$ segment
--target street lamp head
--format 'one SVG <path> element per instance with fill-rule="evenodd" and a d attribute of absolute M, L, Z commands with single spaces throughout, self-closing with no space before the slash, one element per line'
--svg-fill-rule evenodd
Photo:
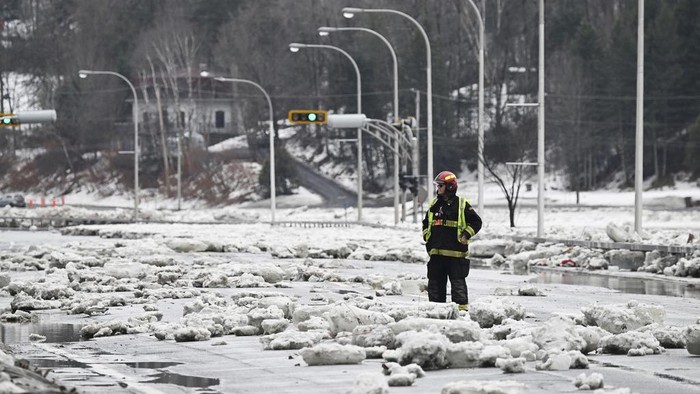
<path fill-rule="evenodd" d="M 355 14 L 363 12 L 364 10 L 360 8 L 348 7 L 346 7 L 342 9 L 343 15 L 344 17 L 349 19 L 354 17 Z"/>
<path fill-rule="evenodd" d="M 82 72 L 80 72 L 79 75 L 80 78 L 83 79 L 87 78 L 87 74 Z"/>
<path fill-rule="evenodd" d="M 290 43 L 289 46 L 290 51 L 293 52 L 297 52 L 302 48 L 306 47 L 306 45 L 305 44 L 295 43 Z"/>
<path fill-rule="evenodd" d="M 200 76 L 203 78 L 207 78 L 211 76 L 211 73 L 205 70 L 204 70 L 200 72 Z"/>
<path fill-rule="evenodd" d="M 319 27 L 317 30 L 320 36 L 327 36 L 332 32 L 337 31 L 337 28 L 332 27 L 328 27 L 324 26 L 325 27 Z"/>

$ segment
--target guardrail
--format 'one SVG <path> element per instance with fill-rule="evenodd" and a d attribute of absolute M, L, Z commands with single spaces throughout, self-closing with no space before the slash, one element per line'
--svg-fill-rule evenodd
<path fill-rule="evenodd" d="M 580 246 L 595 249 L 603 249 L 607 250 L 618 249 L 634 251 L 650 252 L 656 250 L 661 252 L 677 254 L 691 254 L 700 249 L 700 246 L 662 245 L 654 244 L 629 243 L 590 241 L 578 240 L 556 239 L 537 237 L 513 236 L 507 236 L 515 241 L 528 241 L 536 243 L 554 243 L 563 244 L 569 246 Z"/>
<path fill-rule="evenodd" d="M 166 224 L 199 224 L 203 225 L 220 224 L 258 223 L 255 221 L 249 221 L 241 219 L 237 220 L 221 221 L 179 221 L 157 220 L 142 218 L 136 220 L 129 218 L 112 219 L 108 218 L 84 217 L 34 217 L 12 216 L 0 216 L 0 228 L 12 228 L 19 229 L 28 228 L 34 226 L 38 228 L 56 228 L 80 225 L 109 224 L 147 223 Z M 277 221 L 271 225 L 283 227 L 320 228 L 362 226 L 380 228 L 391 228 L 391 226 L 386 226 L 377 224 L 351 221 Z"/>
<path fill-rule="evenodd" d="M 130 223 L 130 220 L 118 219 L 96 218 L 84 218 L 50 217 L 26 217 L 4 216 L 0 218 L 0 227 L 5 228 L 28 228 L 34 226 L 38 228 L 43 228 L 54 227 L 52 228 L 64 227 L 83 224 L 113 224 Z"/>
<path fill-rule="evenodd" d="M 283 227 L 292 227 L 313 228 L 317 227 L 321 228 L 328 227 L 348 227 L 356 225 L 361 223 L 355 222 L 348 222 L 310 221 L 277 221 L 272 225 Z"/>

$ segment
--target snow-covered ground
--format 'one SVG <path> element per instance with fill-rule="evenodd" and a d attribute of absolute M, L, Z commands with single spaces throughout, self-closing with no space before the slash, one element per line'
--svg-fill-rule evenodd
<path fill-rule="evenodd" d="M 270 226 L 270 208 L 263 205 L 175 211 L 144 208 L 144 214 L 160 219 L 207 224 L 138 223 L 82 226 L 63 230 L 68 236 L 36 231 L 5 233 L 0 242 L 0 302 L 4 341 L 18 357 L 55 370 L 47 376 L 82 392 L 347 392 L 540 393 L 595 389 L 605 392 L 699 392 L 700 304 L 691 291 L 700 286 L 700 252 L 684 256 L 653 254 L 622 255 L 577 247 L 511 241 L 502 235 L 535 234 L 537 214 L 532 206 L 519 209 L 515 230 L 508 228 L 506 209 L 489 203 L 482 212 L 486 225 L 471 247 L 491 267 L 470 273 L 470 312 L 460 314 L 454 304 L 434 304 L 426 301 L 425 253 L 418 223 L 407 222 L 393 227 L 393 208 L 364 208 L 365 224 L 331 228 Z M 611 223 L 621 233 L 634 222 L 629 196 L 591 195 L 584 207 L 569 207 L 569 201 L 557 201 L 551 192 L 545 216 L 548 237 L 608 240 Z M 610 278 L 637 280 L 647 283 L 672 282 L 688 289 L 686 297 L 625 293 L 603 287 L 528 282 L 537 277 L 528 271 L 536 266 L 580 276 L 599 272 Z M 644 240 L 655 244 L 698 245 L 700 216 L 698 209 L 658 208 L 644 210 Z M 311 194 L 285 206 L 282 197 L 275 221 L 355 221 L 355 210 L 314 208 Z M 131 215 L 129 199 L 124 199 L 122 209 L 97 211 L 69 206 L 29 210 L 4 210 L 3 214 L 99 215 L 108 212 Z M 645 194 L 645 198 L 700 197 L 696 189 L 657 195 Z M 0 379 L 5 392 L 20 387 L 14 374 Z M 635 273 L 625 270 L 626 263 L 637 264 Z M 0 351 L 0 362 L 14 362 Z"/>

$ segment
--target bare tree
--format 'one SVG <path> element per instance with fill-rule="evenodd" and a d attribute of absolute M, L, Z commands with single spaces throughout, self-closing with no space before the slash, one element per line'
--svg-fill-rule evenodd
<path fill-rule="evenodd" d="M 526 181 L 531 177 L 527 170 L 527 166 L 520 164 L 497 164 L 484 159 L 484 166 L 488 172 L 488 178 L 499 186 L 505 197 L 507 202 L 509 213 L 509 219 L 510 227 L 515 227 L 515 214 L 522 185 Z"/>
<path fill-rule="evenodd" d="M 191 168 L 188 164 L 189 155 L 183 140 L 186 120 L 192 120 L 194 109 L 192 104 L 188 115 L 183 113 L 182 104 L 181 79 L 185 80 L 185 93 L 191 104 L 193 95 L 193 74 L 197 60 L 197 54 L 199 46 L 190 25 L 185 17 L 186 11 L 181 7 L 167 8 L 157 23 L 154 31 L 151 50 L 163 68 L 162 78 L 165 86 L 169 87 L 169 92 L 172 96 L 175 115 L 174 122 L 177 135 L 177 142 L 178 154 L 177 158 L 178 186 L 182 182 L 181 176 L 183 168 L 183 159 L 185 164 L 185 169 Z M 188 137 L 192 138 L 191 128 Z M 163 146 L 167 146 L 166 140 Z M 182 190 L 178 187 L 178 191 Z"/>
<path fill-rule="evenodd" d="M 168 196 L 170 191 L 170 168 L 169 159 L 166 130 L 164 120 L 163 107 L 161 97 L 161 93 L 156 76 L 155 69 L 151 57 L 147 55 L 147 58 L 150 68 L 153 87 L 156 100 L 156 105 L 157 109 L 160 139 L 162 152 L 162 156 L 164 168 L 164 183 Z"/>

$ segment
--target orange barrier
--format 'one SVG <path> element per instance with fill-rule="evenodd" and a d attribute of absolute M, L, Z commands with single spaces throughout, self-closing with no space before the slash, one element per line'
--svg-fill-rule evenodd
<path fill-rule="evenodd" d="M 43 207 L 41 208 L 47 207 L 47 198 L 43 195 L 37 203 L 34 199 L 27 199 L 27 208 Z M 64 206 L 65 204 L 65 197 L 61 196 L 59 201 L 59 198 L 51 198 L 50 203 L 51 207 Z"/>

